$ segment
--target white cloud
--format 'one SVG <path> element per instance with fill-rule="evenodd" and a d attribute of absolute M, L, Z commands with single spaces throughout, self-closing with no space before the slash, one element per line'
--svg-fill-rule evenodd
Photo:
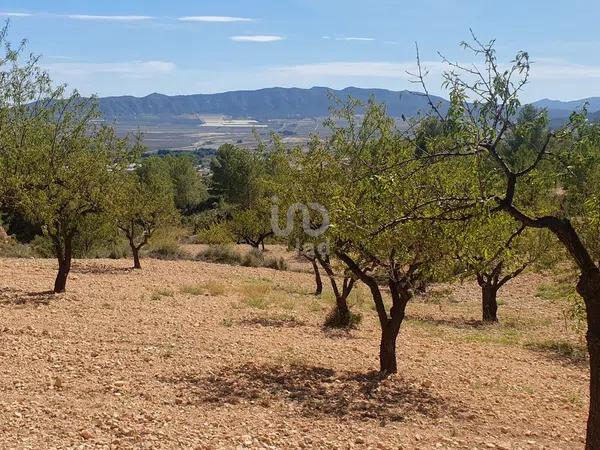
<path fill-rule="evenodd" d="M 255 19 L 241 17 L 223 16 L 186 16 L 177 18 L 177 20 L 185 22 L 204 22 L 221 23 L 244 22 L 250 22 Z"/>
<path fill-rule="evenodd" d="M 84 15 L 74 14 L 63 16 L 69 19 L 77 20 L 100 21 L 140 21 L 149 20 L 154 18 L 150 16 L 132 15 L 118 16 L 110 15 Z"/>
<path fill-rule="evenodd" d="M 284 39 L 284 37 L 275 35 L 246 35 L 244 36 L 231 36 L 230 39 L 237 42 L 260 42 L 258 43 L 271 42 L 280 41 Z"/>
<path fill-rule="evenodd" d="M 9 17 L 30 17 L 34 15 L 30 13 L 8 12 L 0 12 L 0 16 Z"/>
<path fill-rule="evenodd" d="M 366 37 L 338 37 L 340 38 L 336 38 L 336 40 L 341 41 L 375 41 L 375 39 L 374 38 Z"/>
<path fill-rule="evenodd" d="M 405 62 L 380 62 L 364 61 L 362 62 L 331 62 L 278 67 L 271 69 L 272 71 L 288 75 L 314 76 L 331 77 L 369 77 L 392 78 L 412 78 L 407 72 L 414 73 L 417 69 L 415 61 Z M 422 62 L 423 67 L 431 72 L 440 73 L 447 67 L 439 62 Z"/>
<path fill-rule="evenodd" d="M 588 65 L 573 63 L 557 58 L 540 58 L 531 62 L 531 77 L 533 80 L 542 79 L 550 80 L 563 79 L 581 79 L 600 78 L 600 66 Z"/>
<path fill-rule="evenodd" d="M 171 62 L 161 61 L 134 61 L 130 62 L 110 63 L 72 63 L 68 62 L 62 63 L 51 63 L 43 65 L 56 79 L 87 77 L 93 75 L 111 74 L 127 78 L 144 78 L 159 74 L 165 74 L 173 72 L 176 68 L 175 64 Z"/>

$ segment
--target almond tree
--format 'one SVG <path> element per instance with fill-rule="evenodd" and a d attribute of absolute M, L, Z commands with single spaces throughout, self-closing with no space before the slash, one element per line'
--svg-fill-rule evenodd
<path fill-rule="evenodd" d="M 18 153 L 21 163 L 16 167 L 13 185 L 16 198 L 16 206 L 29 221 L 42 227 L 44 233 L 52 242 L 54 253 L 58 261 L 58 271 L 54 287 L 56 293 L 64 292 L 73 259 L 73 243 L 84 222 L 103 215 L 112 208 L 111 191 L 116 174 L 126 169 L 132 148 L 128 140 L 117 138 L 112 128 L 97 125 L 95 104 L 74 94 L 68 98 L 53 103 L 47 110 L 32 132 L 26 148 L 19 149 Z"/>
<path fill-rule="evenodd" d="M 158 158 L 149 158 L 142 161 L 141 165 L 131 172 L 125 173 L 116 196 L 119 200 L 116 209 L 116 220 L 117 226 L 127 239 L 131 249 L 134 261 L 134 269 L 141 269 L 140 254 L 141 249 L 148 243 L 156 231 L 160 228 L 177 222 L 178 215 L 175 203 L 174 188 L 169 171 L 168 163 Z"/>
<path fill-rule="evenodd" d="M 9 25 L 7 21 L 0 31 L 0 46 L 3 50 L 0 61 L 0 205 L 13 213 L 17 212 L 16 207 L 18 187 L 22 181 L 19 177 L 22 166 L 22 152 L 32 144 L 40 127 L 47 119 L 49 109 L 55 101 L 63 96 L 64 87 L 53 87 L 49 77 L 41 68 L 39 64 L 39 56 L 26 54 L 25 40 L 15 47 L 7 39 Z"/>
<path fill-rule="evenodd" d="M 585 303 L 587 322 L 587 343 L 590 360 L 590 401 L 586 445 L 586 449 L 600 449 L 600 282 L 598 224 L 600 213 L 600 125 L 589 123 L 585 117 L 585 112 L 573 114 L 566 127 L 556 130 L 544 129 L 538 139 L 531 140 L 531 133 L 538 132 L 540 122 L 546 121 L 543 113 L 534 114 L 525 121 L 518 121 L 518 113 L 521 108 L 519 96 L 529 79 L 529 55 L 520 51 L 509 65 L 498 63 L 493 41 L 485 44 L 473 36 L 473 42 L 463 43 L 463 47 L 482 60 L 480 65 L 466 66 L 446 60 L 449 66 L 445 84 L 450 90 L 452 96 L 460 99 L 464 109 L 462 114 L 454 116 L 451 120 L 457 124 L 454 144 L 432 149 L 427 158 L 431 160 L 468 160 L 480 181 L 480 202 L 488 205 L 491 212 L 498 215 L 507 214 L 524 227 L 547 230 L 555 236 L 568 253 L 579 272 L 577 291 Z M 517 137 L 524 143 L 507 154 L 508 143 Z M 419 79 L 424 82 L 422 71 Z"/>
<path fill-rule="evenodd" d="M 381 328 L 380 352 L 380 371 L 383 376 L 397 372 L 396 343 L 408 303 L 418 289 L 434 278 L 438 278 L 449 265 L 447 260 L 449 239 L 443 222 L 437 220 L 440 215 L 437 206 L 442 198 L 446 198 L 449 204 L 464 205 L 463 195 L 452 194 L 458 184 L 468 182 L 471 178 L 460 178 L 442 183 L 439 179 L 446 169 L 437 165 L 421 171 L 422 164 L 415 156 L 414 148 L 396 128 L 383 107 L 371 102 L 366 107 L 366 114 L 359 122 L 354 115 L 355 103 L 351 102 L 339 111 L 344 126 L 333 126 L 333 136 L 325 145 L 322 153 L 325 159 L 316 174 L 328 173 L 333 185 L 328 205 L 331 223 L 327 236 L 331 241 L 331 253 L 343 263 L 356 279 L 364 283 L 370 290 Z M 392 307 L 386 307 L 384 288 L 388 288 Z M 447 207 L 446 215 L 450 217 L 455 206 Z"/>
<path fill-rule="evenodd" d="M 456 230 L 456 255 L 462 278 L 475 275 L 477 282 L 481 289 L 482 321 L 487 322 L 498 322 L 498 303 L 497 299 L 499 290 L 512 280 L 520 275 L 528 268 L 543 258 L 547 261 L 549 254 L 551 255 L 548 235 L 538 230 L 530 230 L 509 217 L 500 218 L 483 214 L 464 223 L 459 224 L 460 228 Z"/>

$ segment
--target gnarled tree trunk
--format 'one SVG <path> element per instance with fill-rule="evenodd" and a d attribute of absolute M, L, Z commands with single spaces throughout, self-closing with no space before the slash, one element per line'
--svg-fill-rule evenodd
<path fill-rule="evenodd" d="M 342 290 L 340 291 L 335 275 L 334 271 L 330 263 L 328 258 L 319 257 L 318 260 L 328 276 L 335 296 L 337 317 L 339 318 L 339 324 L 346 327 L 351 324 L 351 315 L 347 300 L 354 287 L 355 279 L 350 277 L 344 277 L 342 285 Z"/>
<path fill-rule="evenodd" d="M 405 314 L 406 306 L 412 296 L 405 280 L 395 278 L 388 279 L 388 284 L 392 298 L 392 306 L 390 310 L 390 316 L 386 322 L 382 327 L 382 333 L 380 349 L 380 372 L 384 375 L 392 374 L 397 372 L 396 343 Z"/>
<path fill-rule="evenodd" d="M 316 258 L 311 258 L 313 259 L 310 259 L 313 269 L 315 277 L 315 281 L 316 287 L 314 296 L 320 296 L 322 293 L 323 289 L 323 285 L 319 269 Z"/>
<path fill-rule="evenodd" d="M 600 450 L 600 271 L 596 269 L 581 274 L 577 287 L 577 290 L 584 300 L 586 307 L 588 331 L 586 336 L 590 362 L 590 402 L 587 429 L 586 450 Z"/>
<path fill-rule="evenodd" d="M 72 244 L 73 236 L 68 234 L 62 241 L 59 236 L 54 238 L 55 251 L 58 261 L 58 271 L 54 285 L 54 293 L 64 293 L 66 290 L 67 280 L 71 269 L 72 257 Z"/>
<path fill-rule="evenodd" d="M 498 322 L 497 312 L 498 308 L 497 299 L 497 287 L 494 285 L 487 285 L 482 287 L 482 318 L 484 322 Z"/>
<path fill-rule="evenodd" d="M 498 279 L 499 272 L 497 274 L 495 269 L 492 274 L 481 273 L 477 274 L 477 280 L 482 292 L 482 320 L 485 322 L 498 322 L 497 312 L 498 308 L 497 299 L 497 293 L 500 287 Z"/>
<path fill-rule="evenodd" d="M 374 277 L 370 276 L 366 271 L 360 269 L 354 260 L 348 255 L 340 252 L 338 256 L 348 267 L 356 277 L 362 281 L 369 287 L 378 315 L 381 329 L 380 352 L 380 375 L 386 376 L 397 372 L 396 344 L 401 325 L 404 319 L 406 306 L 412 295 L 409 280 L 410 276 L 407 277 L 399 275 L 395 269 L 388 279 L 388 284 L 392 298 L 392 306 L 388 316 L 379 285 Z"/>
<path fill-rule="evenodd" d="M 141 250 L 131 242 L 131 248 L 134 261 L 134 269 L 142 269 L 139 252 Z"/>

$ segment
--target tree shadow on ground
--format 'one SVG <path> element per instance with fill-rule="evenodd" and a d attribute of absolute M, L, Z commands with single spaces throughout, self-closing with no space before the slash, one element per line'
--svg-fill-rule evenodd
<path fill-rule="evenodd" d="M 268 406 L 278 402 L 283 402 L 297 407 L 302 414 L 311 417 L 331 417 L 364 420 L 375 420 L 400 422 L 417 414 L 432 418 L 436 418 L 458 412 L 456 408 L 450 406 L 445 400 L 426 389 L 408 381 L 399 376 L 382 379 L 378 373 L 336 372 L 328 368 L 295 365 L 287 366 L 257 365 L 251 362 L 235 368 L 224 368 L 219 373 L 197 375 L 193 374 L 184 374 L 167 378 L 159 378 L 160 381 L 177 385 L 192 404 L 211 404 L 222 406 L 252 402 Z"/>
<path fill-rule="evenodd" d="M 88 274 L 94 275 L 113 274 L 117 274 L 130 273 L 135 270 L 131 267 L 116 267 L 100 264 L 98 265 L 87 265 L 83 266 L 75 265 L 74 266 L 71 271 L 71 274 L 83 275 Z"/>
<path fill-rule="evenodd" d="M 483 322 L 482 320 L 479 320 L 460 318 L 438 319 L 431 316 L 421 316 L 407 315 L 406 320 L 418 322 L 422 322 L 440 326 L 446 326 L 454 328 L 463 329 L 484 328 L 491 325 L 496 325 Z"/>
<path fill-rule="evenodd" d="M 351 329 L 337 328 L 332 328 L 322 325 L 321 330 L 326 337 L 333 340 L 335 339 L 344 340 L 351 340 L 358 338 L 353 334 Z"/>
<path fill-rule="evenodd" d="M 28 305 L 28 304 L 36 306 L 43 305 L 49 305 L 51 301 L 57 298 L 57 294 L 52 291 L 30 292 L 9 288 L 0 288 L 0 305 Z"/>
<path fill-rule="evenodd" d="M 524 347 L 529 350 L 537 353 L 552 361 L 565 365 L 580 366 L 587 366 L 589 362 L 587 350 L 584 344 L 575 344 L 565 341 L 550 341 L 536 342 L 530 342 L 525 344 Z"/>
<path fill-rule="evenodd" d="M 248 318 L 243 318 L 238 321 L 238 324 L 242 325 L 251 326 L 269 327 L 280 328 L 285 328 L 300 327 L 306 325 L 305 322 L 296 319 L 292 317 L 246 317 Z"/>

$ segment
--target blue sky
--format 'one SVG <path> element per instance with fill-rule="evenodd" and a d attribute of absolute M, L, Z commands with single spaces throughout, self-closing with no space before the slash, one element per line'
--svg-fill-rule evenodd
<path fill-rule="evenodd" d="M 569 1 L 511 0 L 502 1 L 442 0 L 403 1 L 395 0 L 174 0 L 0 0 L 0 14 L 11 21 L 10 37 L 14 42 L 27 37 L 30 51 L 43 55 L 42 62 L 56 81 L 65 82 L 85 94 L 142 96 L 154 92 L 169 94 L 206 93 L 277 86 L 310 87 L 316 85 L 337 88 L 349 86 L 416 89 L 405 72 L 414 68 L 416 41 L 430 71 L 429 83 L 433 93 L 442 93 L 438 50 L 452 59 L 472 63 L 472 58 L 457 45 L 468 36 L 470 26 L 484 41 L 495 37 L 500 58 L 507 62 L 517 50 L 528 50 L 533 61 L 532 80 L 525 93 L 526 101 L 542 98 L 573 99 L 600 95 L 600 30 L 596 24 L 600 13 L 600 2 L 576 0 Z"/>

